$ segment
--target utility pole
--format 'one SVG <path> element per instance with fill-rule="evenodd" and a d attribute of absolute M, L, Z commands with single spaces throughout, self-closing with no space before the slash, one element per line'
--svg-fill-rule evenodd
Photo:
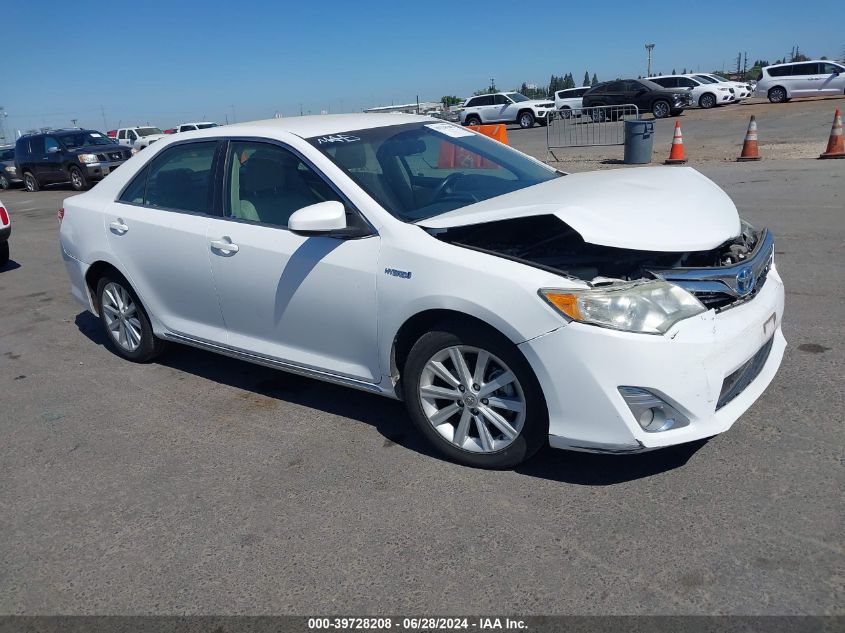
<path fill-rule="evenodd" d="M 101 105 L 101 112 L 103 120 L 104 127 L 104 131 L 108 129 L 108 127 L 106 119 L 105 110 L 103 105 Z"/>
<path fill-rule="evenodd" d="M 236 119 L 235 106 L 234 104 L 231 104 L 230 107 L 232 109 L 233 117 L 233 123 L 236 123 Z"/>
<path fill-rule="evenodd" d="M 651 70 L 652 52 L 655 46 L 656 45 L 653 43 L 644 44 L 646 49 L 648 57 L 647 66 L 647 78 L 651 76 Z"/>
<path fill-rule="evenodd" d="M 746 80 L 747 68 L 747 50 L 744 54 L 743 68 L 742 73 L 742 80 L 744 81 Z"/>
<path fill-rule="evenodd" d="M 490 80 L 490 89 L 489 87 L 490 92 L 496 92 L 495 82 L 494 78 L 491 77 Z"/>
<path fill-rule="evenodd" d="M 0 143 L 5 143 L 6 139 L 5 126 L 5 120 L 8 115 L 5 110 L 4 106 L 0 106 Z"/>

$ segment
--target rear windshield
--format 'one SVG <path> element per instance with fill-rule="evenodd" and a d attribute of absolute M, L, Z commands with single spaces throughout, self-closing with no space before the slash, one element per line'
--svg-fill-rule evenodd
<path fill-rule="evenodd" d="M 144 137 L 150 135 L 163 134 L 162 130 L 158 128 L 154 127 L 145 127 L 141 128 L 136 128 L 135 131 L 139 136 Z"/>
<path fill-rule="evenodd" d="M 96 131 L 84 131 L 75 133 L 56 135 L 60 142 L 64 145 L 66 149 L 73 149 L 81 147 L 96 145 L 112 145 L 113 141 L 104 134 Z"/>
<path fill-rule="evenodd" d="M 206 129 L 211 128 L 218 127 L 218 124 L 214 123 L 201 123 L 203 124 L 198 124 L 196 127 L 199 129 Z"/>
<path fill-rule="evenodd" d="M 560 175 L 554 170 L 492 139 L 446 122 L 432 122 L 395 125 L 312 137 L 307 140 L 339 167 L 358 185 L 395 217 L 407 222 L 413 222 L 550 180 Z"/>

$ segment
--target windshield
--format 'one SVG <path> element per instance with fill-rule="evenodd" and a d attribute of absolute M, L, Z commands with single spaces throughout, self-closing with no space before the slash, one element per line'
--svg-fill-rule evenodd
<path fill-rule="evenodd" d="M 199 129 L 206 129 L 211 128 L 218 127 L 218 124 L 214 123 L 202 123 L 195 126 Z"/>
<path fill-rule="evenodd" d="M 520 102 L 529 101 L 529 99 L 520 93 L 506 93 L 506 96 L 515 102 Z"/>
<path fill-rule="evenodd" d="M 706 83 L 718 83 L 715 79 L 705 75 L 695 75 L 696 78 Z"/>
<path fill-rule="evenodd" d="M 14 149 L 4 149 L 0 151 L 0 161 L 14 160 Z"/>
<path fill-rule="evenodd" d="M 357 184 L 389 212 L 402 221 L 413 222 L 550 180 L 558 176 L 558 172 L 496 141 L 458 126 L 443 122 L 395 125 L 314 137 L 306 139 L 337 165 Z"/>
<path fill-rule="evenodd" d="M 151 135 L 157 135 L 163 134 L 162 130 L 158 128 L 154 127 L 145 127 L 143 128 L 136 128 L 135 131 L 139 136 L 143 137 Z"/>
<path fill-rule="evenodd" d="M 95 131 L 81 131 L 83 132 L 59 135 L 59 139 L 66 149 L 73 149 L 86 146 L 99 145 L 112 145 L 113 141 L 103 134 Z"/>

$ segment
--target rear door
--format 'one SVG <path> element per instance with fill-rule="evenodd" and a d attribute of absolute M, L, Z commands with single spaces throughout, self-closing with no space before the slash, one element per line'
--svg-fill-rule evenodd
<path fill-rule="evenodd" d="M 117 201 L 109 207 L 105 223 L 109 244 L 119 261 L 122 269 L 146 306 L 169 331 L 188 337 L 221 344 L 225 343 L 226 333 L 211 272 L 206 234 L 210 218 L 216 213 L 213 179 L 218 141 L 176 143 L 157 155 L 130 183 Z"/>
<path fill-rule="evenodd" d="M 494 113 L 495 108 L 494 103 L 494 95 L 478 96 L 474 105 L 479 116 L 483 123 L 494 122 L 496 117 Z"/>
<path fill-rule="evenodd" d="M 792 97 L 809 96 L 819 94 L 821 87 L 821 77 L 817 63 L 800 63 L 792 65 L 792 76 L 787 78 L 790 85 L 789 89 Z"/>
<path fill-rule="evenodd" d="M 493 96 L 493 106 L 490 110 L 491 114 L 489 121 L 492 122 L 502 122 L 515 120 L 516 116 L 515 108 L 512 107 L 514 104 L 509 98 L 501 94 L 497 94 Z"/>

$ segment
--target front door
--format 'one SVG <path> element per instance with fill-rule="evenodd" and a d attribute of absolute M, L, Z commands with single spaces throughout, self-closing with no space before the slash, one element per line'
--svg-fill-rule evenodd
<path fill-rule="evenodd" d="M 117 202 L 112 203 L 107 214 L 105 228 L 110 246 L 120 262 L 123 271 L 147 308 L 169 332 L 224 345 L 226 334 L 210 267 L 206 234 L 213 208 L 213 168 L 218 141 L 176 144 L 165 150 L 134 178 Z"/>
<path fill-rule="evenodd" d="M 212 270 L 228 332 L 229 345 L 240 350 L 309 368 L 375 383 L 381 379 L 377 349 L 377 319 L 375 278 L 379 247 L 379 236 L 347 240 L 321 236 L 308 237 L 292 233 L 286 228 L 290 214 L 303 207 L 328 200 L 344 201 L 330 185 L 294 152 L 278 144 L 256 141 L 231 141 L 227 152 L 224 191 L 225 217 L 210 220 L 207 237 Z M 359 215 L 347 205 L 349 222 L 361 221 Z"/>

